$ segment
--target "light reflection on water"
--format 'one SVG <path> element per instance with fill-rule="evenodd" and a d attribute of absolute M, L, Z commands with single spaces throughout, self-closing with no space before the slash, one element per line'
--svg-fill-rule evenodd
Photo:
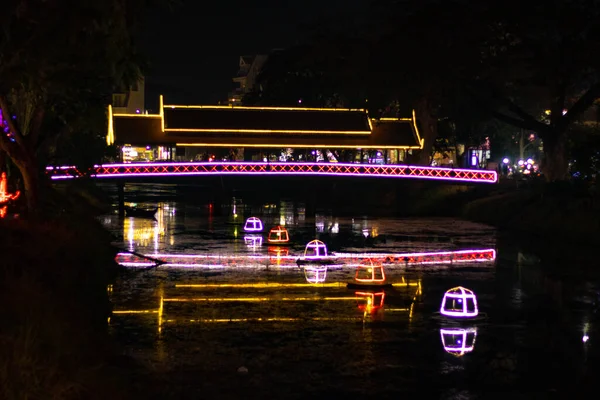
<path fill-rule="evenodd" d="M 111 331 L 138 359 L 160 364 L 168 371 L 190 370 L 195 374 L 208 374 L 216 368 L 224 377 L 212 378 L 227 384 L 241 365 L 275 385 L 301 385 L 307 383 L 327 391 L 341 383 L 365 391 L 365 375 L 374 394 L 382 387 L 419 384 L 426 376 L 442 385 L 447 381 L 467 387 L 441 397 L 469 399 L 474 391 L 467 389 L 478 381 L 517 385 L 517 370 L 531 365 L 523 357 L 538 346 L 550 346 L 557 331 L 532 319 L 531 309 L 548 306 L 570 324 L 564 329 L 571 330 L 577 342 L 552 351 L 575 354 L 583 351 L 587 360 L 594 354 L 595 321 L 589 307 L 565 310 L 564 288 L 547 280 L 536 265 L 518 266 L 516 257 L 509 266 L 498 267 L 492 262 L 456 265 L 434 265 L 403 268 L 385 267 L 386 282 L 396 284 L 391 290 L 349 290 L 345 285 L 354 279 L 355 268 L 329 268 L 317 272 L 283 267 L 256 259 L 233 258 L 243 254 L 296 256 L 302 254 L 305 243 L 317 237 L 335 251 L 388 252 L 426 252 L 496 247 L 496 232 L 488 227 L 463 221 L 444 219 L 401 219 L 339 218 L 322 214 L 307 216 L 302 206 L 289 202 L 253 208 L 240 203 L 217 216 L 213 207 L 161 203 L 155 220 L 107 216 L 102 221 L 117 237 L 119 248 L 145 254 L 207 254 L 235 260 L 216 269 L 211 266 L 183 269 L 161 267 L 124 275 L 114 284 L 110 293 L 115 312 L 111 319 Z M 473 289 L 478 296 L 480 309 L 489 316 L 486 320 L 455 326 L 434 318 L 446 289 L 460 285 Z M 260 216 L 267 230 L 278 224 L 286 227 L 294 244 L 288 247 L 268 246 L 263 236 L 243 234 L 241 225 L 231 223 L 234 211 L 243 222 L 248 216 Z M 327 379 L 315 381 L 315 374 L 325 374 Z M 596 285 L 588 285 L 586 293 L 592 293 Z"/>

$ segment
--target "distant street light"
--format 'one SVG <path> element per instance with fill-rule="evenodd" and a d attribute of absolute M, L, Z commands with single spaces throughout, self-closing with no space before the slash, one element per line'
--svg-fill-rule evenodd
<path fill-rule="evenodd" d="M 503 161 L 504 164 L 508 164 L 510 160 L 508 158 L 504 158 Z"/>

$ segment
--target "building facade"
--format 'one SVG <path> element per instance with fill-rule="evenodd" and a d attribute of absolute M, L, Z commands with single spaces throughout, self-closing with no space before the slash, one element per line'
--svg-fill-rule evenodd
<path fill-rule="evenodd" d="M 114 113 L 123 114 L 145 114 L 145 81 L 142 76 L 129 90 L 125 90 L 112 94 L 112 108 Z"/>
<path fill-rule="evenodd" d="M 260 161 L 353 162 L 387 164 L 404 163 L 413 151 L 421 150 L 423 145 L 415 116 L 407 118 L 370 118 L 367 111 L 361 109 L 282 107 L 259 107 L 192 105 L 165 105 L 160 96 L 159 114 L 119 113 L 109 106 L 107 143 L 118 145 L 122 162 L 185 161 Z"/>
<path fill-rule="evenodd" d="M 229 105 L 241 105 L 244 96 L 255 88 L 257 78 L 268 57 L 267 55 L 256 55 L 252 56 L 241 56 L 239 62 L 239 69 L 237 75 L 233 78 L 233 82 L 239 85 L 234 91 L 230 93 L 228 97 Z"/>

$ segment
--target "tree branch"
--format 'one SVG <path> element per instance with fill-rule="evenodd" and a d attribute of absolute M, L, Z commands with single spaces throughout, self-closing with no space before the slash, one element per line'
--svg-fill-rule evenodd
<path fill-rule="evenodd" d="M 8 103 L 4 95 L 0 95 L 0 110 L 2 114 L 3 119 L 8 126 L 11 133 L 14 135 L 16 142 L 20 147 L 25 148 L 24 138 L 20 131 L 16 127 L 11 117 L 9 110 Z M 2 135 L 4 134 L 2 131 Z"/>
<path fill-rule="evenodd" d="M 556 127 L 561 130 L 565 130 L 576 119 L 592 105 L 596 100 L 600 98 L 600 83 L 596 83 L 589 88 L 585 94 L 578 99 L 578 100 L 567 112 L 559 121 Z"/>
<path fill-rule="evenodd" d="M 466 90 L 468 94 L 476 100 L 475 105 L 495 118 L 501 121 L 516 127 L 537 132 L 541 134 L 548 130 L 548 126 L 545 124 L 537 120 L 511 101 L 501 96 L 493 94 L 494 99 L 495 98 L 505 105 L 508 109 L 520 118 L 517 118 L 507 115 L 496 110 L 494 106 L 489 104 L 489 101 L 482 96 L 478 95 L 472 90 L 467 88 Z"/>
<path fill-rule="evenodd" d="M 38 105 L 35 110 L 31 127 L 30 133 L 28 139 L 30 146 L 34 149 L 36 149 L 39 143 L 39 137 L 40 139 L 42 125 L 45 114 L 45 107 Z"/>

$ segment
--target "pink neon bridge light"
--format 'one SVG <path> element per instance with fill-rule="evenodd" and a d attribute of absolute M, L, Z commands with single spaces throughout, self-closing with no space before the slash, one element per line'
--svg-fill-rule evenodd
<path fill-rule="evenodd" d="M 436 252 L 410 253 L 334 253 L 330 257 L 348 266 L 358 265 L 372 260 L 393 265 L 429 265 L 459 263 L 490 262 L 496 260 L 496 253 L 494 249 L 473 249 L 467 250 Z M 280 254 L 232 254 L 228 255 L 210 254 L 182 254 L 154 253 L 143 256 L 163 262 L 163 267 L 205 267 L 217 264 L 221 267 L 251 267 L 255 264 L 262 265 L 266 262 L 272 263 L 281 268 L 297 268 L 298 255 Z M 117 253 L 116 262 L 124 266 L 133 267 L 137 266 L 142 267 L 150 266 L 148 259 L 142 259 L 130 253 Z M 308 252 L 309 256 L 315 254 Z"/>
<path fill-rule="evenodd" d="M 404 178 L 487 183 L 497 183 L 497 172 L 488 170 L 458 169 L 422 166 L 332 163 L 304 163 L 282 162 L 267 163 L 247 162 L 172 162 L 170 163 L 127 163 L 96 165 L 90 174 L 97 178 L 124 178 L 147 177 L 222 175 L 287 175 L 376 177 L 383 178 Z M 53 180 L 66 179 L 82 176 L 83 172 L 72 166 L 59 166 L 55 167 L 47 167 L 47 172 Z"/>

